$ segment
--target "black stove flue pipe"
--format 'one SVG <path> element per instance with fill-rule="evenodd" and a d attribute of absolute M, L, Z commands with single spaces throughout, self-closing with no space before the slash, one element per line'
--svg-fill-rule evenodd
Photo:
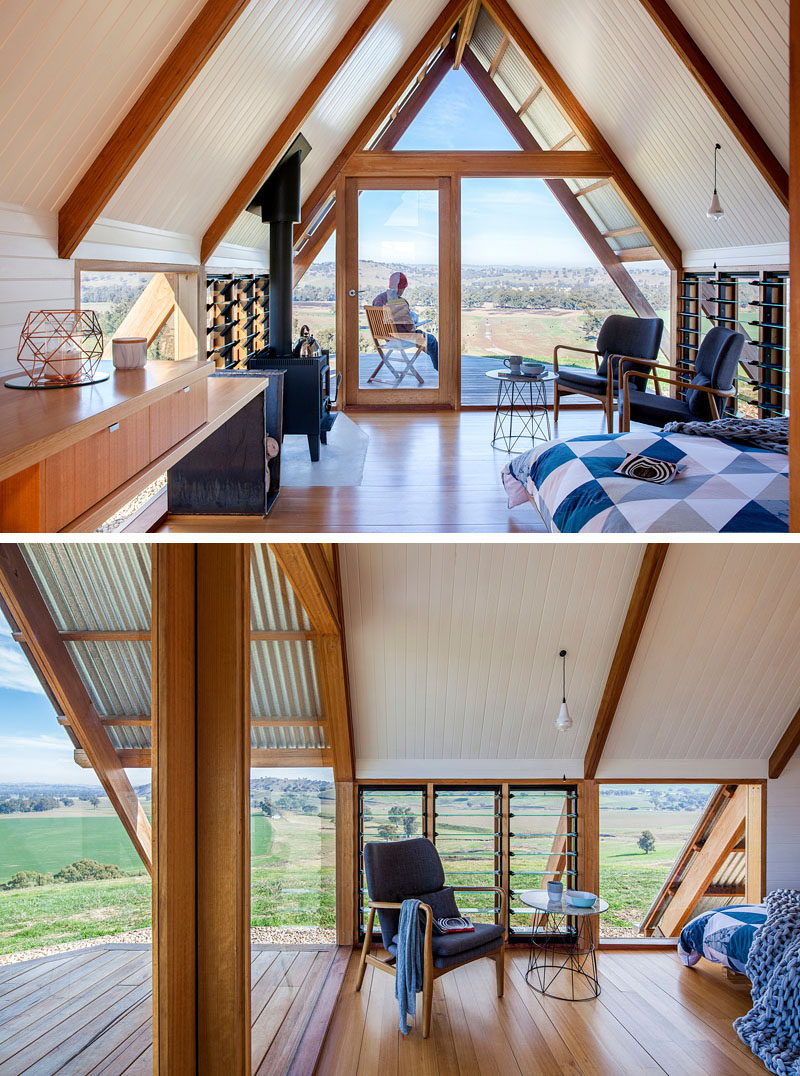
<path fill-rule="evenodd" d="M 297 144 L 283 159 L 260 190 L 255 203 L 260 209 L 262 220 L 270 224 L 269 273 L 269 342 L 271 353 L 280 356 L 290 355 L 292 348 L 293 237 L 293 224 L 301 219 L 301 202 L 300 173 L 304 147 Z"/>

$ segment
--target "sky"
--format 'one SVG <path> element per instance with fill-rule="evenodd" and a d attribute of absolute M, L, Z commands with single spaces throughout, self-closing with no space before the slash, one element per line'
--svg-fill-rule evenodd
<path fill-rule="evenodd" d="M 9 626 L 0 612 L 0 783 L 29 783 L 78 785 L 95 787 L 99 784 L 93 771 L 76 766 L 73 757 L 73 746 L 63 728 L 58 724 L 55 712 L 18 644 L 13 640 Z M 274 776 L 290 779 L 304 778 L 331 779 L 331 771 L 317 768 L 282 768 L 278 770 L 253 770 L 253 777 Z M 134 787 L 150 784 L 150 769 L 128 769 L 127 773 Z"/>
<path fill-rule="evenodd" d="M 542 180 L 522 179 L 469 179 L 462 182 L 462 262 L 469 265 L 520 265 L 553 267 L 595 267 L 598 262 Z M 398 150 L 513 150 L 519 148 L 467 74 L 462 70 L 450 71 L 398 144 Z M 439 255 L 435 193 L 429 191 L 363 192 L 359 200 L 360 235 L 359 255 L 362 260 L 435 264 Z M 320 260 L 334 260 L 335 238 L 320 253 Z"/>

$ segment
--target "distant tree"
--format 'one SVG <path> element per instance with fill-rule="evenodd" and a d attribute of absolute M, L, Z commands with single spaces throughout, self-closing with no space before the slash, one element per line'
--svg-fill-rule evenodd
<path fill-rule="evenodd" d="M 608 314 L 601 311 L 593 309 L 587 309 L 586 314 L 580 319 L 581 328 L 587 340 L 595 340 Z"/>
<path fill-rule="evenodd" d="M 655 838 L 652 832 L 648 830 L 644 830 L 639 837 L 637 841 L 638 847 L 646 854 L 648 854 L 654 850 L 656 843 Z"/>
<path fill-rule="evenodd" d="M 67 807 L 71 806 L 73 802 L 72 798 L 66 796 L 61 798 L 61 802 L 63 806 Z"/>
<path fill-rule="evenodd" d="M 93 795 L 89 797 L 89 802 L 93 808 L 97 808 L 99 804 L 100 800 L 98 796 Z"/>
<path fill-rule="evenodd" d="M 396 826 L 402 829 L 407 838 L 411 837 L 419 825 L 419 820 L 415 817 L 411 808 L 407 807 L 393 806 L 389 812 L 389 817 Z"/>
<path fill-rule="evenodd" d="M 14 874 L 11 879 L 0 887 L 2 890 L 12 890 L 47 885 L 53 883 L 53 875 L 32 871 L 21 871 Z"/>
<path fill-rule="evenodd" d="M 377 829 L 378 836 L 382 837 L 385 840 L 391 840 L 398 836 L 398 831 L 397 826 L 390 823 L 384 823 Z"/>
<path fill-rule="evenodd" d="M 261 800 L 258 806 L 263 815 L 267 817 L 272 817 L 273 813 L 272 805 L 269 801 L 265 800 Z"/>
<path fill-rule="evenodd" d="M 312 803 L 307 802 L 303 804 L 302 810 L 304 814 L 313 814 L 317 813 L 317 807 Z"/>
<path fill-rule="evenodd" d="M 92 859 L 82 858 L 63 868 L 54 875 L 55 882 L 69 883 L 89 880 L 122 878 L 122 872 L 118 866 L 113 864 L 102 864 Z"/>

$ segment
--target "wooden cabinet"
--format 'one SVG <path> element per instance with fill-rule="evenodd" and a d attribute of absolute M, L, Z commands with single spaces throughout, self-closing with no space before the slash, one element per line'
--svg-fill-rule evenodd
<path fill-rule="evenodd" d="M 0 531 L 6 533 L 62 530 L 117 491 L 121 495 L 134 477 L 208 421 L 208 375 L 214 367 L 208 362 L 150 362 L 144 370 L 115 371 L 109 380 L 87 388 L 23 392 L 0 388 Z"/>
<path fill-rule="evenodd" d="M 188 386 L 151 406 L 150 411 L 150 450 L 152 459 L 156 459 L 206 421 L 208 410 L 206 381 Z"/>

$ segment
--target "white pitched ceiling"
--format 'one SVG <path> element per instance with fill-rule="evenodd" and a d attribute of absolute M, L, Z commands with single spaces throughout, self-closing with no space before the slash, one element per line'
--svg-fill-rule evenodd
<path fill-rule="evenodd" d="M 340 547 L 357 767 L 359 777 L 539 777 L 582 776 L 584 756 L 641 560 L 642 545 L 382 545 L 348 544 Z M 800 703 L 800 667 L 795 659 L 800 628 L 800 555 L 791 545 L 671 544 L 598 773 L 600 778 L 765 777 L 767 760 Z M 567 697 L 575 725 L 568 735 L 555 730 L 561 688 L 558 650 L 568 649 Z"/>
<path fill-rule="evenodd" d="M 765 763 L 800 704 L 800 667 L 796 658 L 800 636 L 800 555 L 795 545 L 673 545 L 667 558 L 604 753 L 600 774 L 641 775 L 648 761 L 656 759 L 656 769 L 667 768 L 663 760 L 678 760 L 687 776 L 725 776 L 709 772 L 709 761 L 730 760 L 730 776 L 765 776 Z"/>
<path fill-rule="evenodd" d="M 358 776 L 574 776 L 582 774 L 583 757 L 642 557 L 642 545 L 409 545 L 345 544 L 340 551 Z M 554 724 L 561 699 L 561 668 L 558 651 L 568 649 L 568 699 L 575 725 L 569 734 L 558 734 Z"/>
<path fill-rule="evenodd" d="M 141 93 L 202 6 L 204 0 L 146 0 L 63 2 L 56 0 L 2 0 L 0 12 L 0 200 L 49 211 L 58 208 Z"/>

